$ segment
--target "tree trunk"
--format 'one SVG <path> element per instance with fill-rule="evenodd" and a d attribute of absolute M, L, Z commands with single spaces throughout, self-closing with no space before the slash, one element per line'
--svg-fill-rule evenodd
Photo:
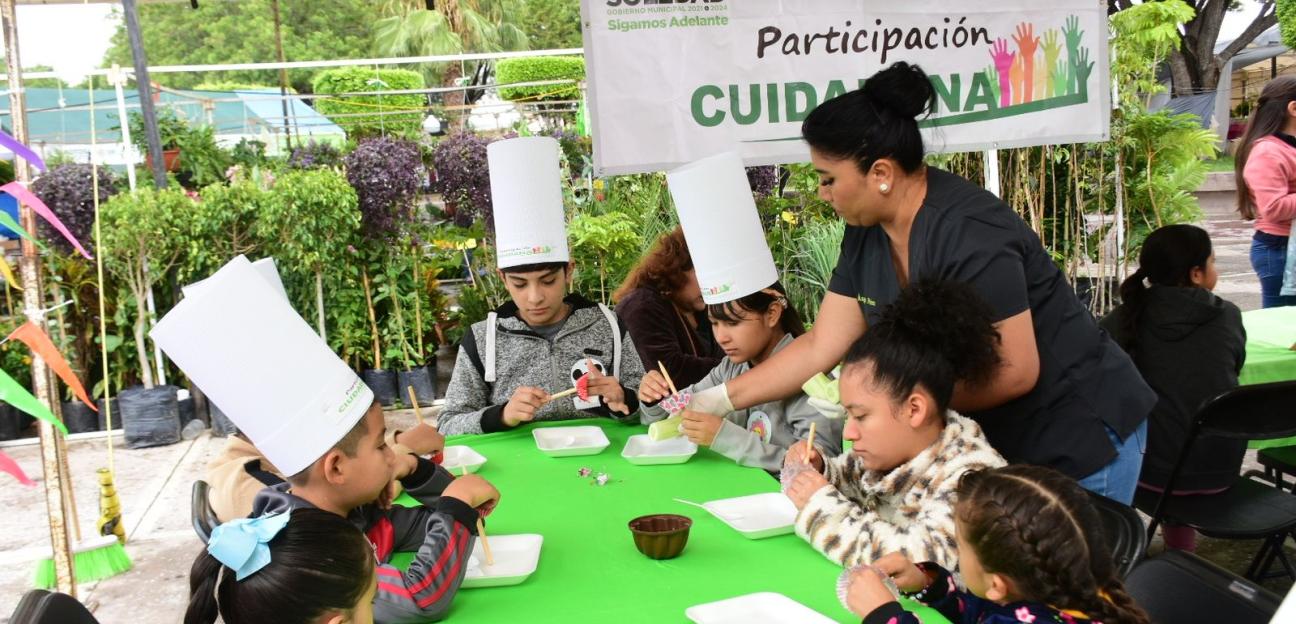
<path fill-rule="evenodd" d="M 471 42 L 468 38 L 458 0 L 443 0 L 440 9 L 450 30 L 461 38 L 465 50 L 470 49 Z M 455 87 L 463 74 L 462 64 L 458 62 L 452 62 L 447 67 L 443 77 L 443 86 L 450 87 Z M 443 98 L 443 104 L 448 109 L 465 104 L 464 91 L 446 92 Z M 453 128 L 460 129 L 465 128 L 468 115 L 468 110 L 454 110 L 451 114 L 452 119 L 451 123 Z"/>
<path fill-rule="evenodd" d="M 451 126 L 455 129 L 460 130 L 466 126 L 469 111 L 455 108 L 465 106 L 465 95 L 463 91 L 450 91 L 443 94 L 443 103 L 447 112 Z M 451 62 L 447 66 L 443 76 L 443 87 L 457 87 L 459 80 L 462 76 L 462 66 L 457 62 Z"/>
<path fill-rule="evenodd" d="M 1171 71 L 1173 86 L 1172 94 L 1176 96 L 1188 95 L 1192 93 L 1193 83 L 1193 79 L 1188 66 L 1187 61 L 1182 53 L 1178 52 L 1174 52 L 1169 55 L 1168 61 Z"/>
<path fill-rule="evenodd" d="M 318 330 L 321 338 L 327 343 L 323 290 L 322 285 L 322 269 L 316 269 L 315 274 L 315 282 Z"/>
<path fill-rule="evenodd" d="M 135 293 L 136 305 L 136 319 L 134 325 L 134 336 L 136 344 L 137 356 L 141 370 L 142 380 L 146 389 L 153 389 L 155 382 L 147 351 L 145 329 L 147 321 L 147 311 L 145 305 L 145 294 L 137 289 Z"/>

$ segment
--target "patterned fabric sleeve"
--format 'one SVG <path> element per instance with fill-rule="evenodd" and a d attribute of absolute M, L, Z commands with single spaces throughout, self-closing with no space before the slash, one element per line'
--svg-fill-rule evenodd
<path fill-rule="evenodd" d="M 900 552 L 911 560 L 929 560 L 953 567 L 957 565 L 953 503 L 956 480 L 949 481 L 923 497 L 919 506 L 900 523 L 891 523 L 875 511 L 857 503 L 835 487 L 826 487 L 815 493 L 799 513 L 796 522 L 796 532 L 832 561 L 847 566 L 870 564 L 885 553 Z"/>

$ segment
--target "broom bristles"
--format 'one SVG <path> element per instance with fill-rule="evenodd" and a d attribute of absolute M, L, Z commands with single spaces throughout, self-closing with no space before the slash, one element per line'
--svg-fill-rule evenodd
<path fill-rule="evenodd" d="M 87 583 L 106 579 L 131 569 L 132 563 L 122 544 L 114 538 L 111 542 L 92 548 L 83 548 L 80 544 L 74 556 L 74 573 L 77 583 Z M 41 561 L 37 564 L 33 586 L 38 589 L 52 589 L 56 584 L 53 559 L 49 558 Z"/>

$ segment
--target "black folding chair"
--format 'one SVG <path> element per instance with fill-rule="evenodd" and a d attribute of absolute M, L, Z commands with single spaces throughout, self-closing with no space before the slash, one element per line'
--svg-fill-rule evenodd
<path fill-rule="evenodd" d="M 9 620 L 10 624 L 98 624 L 97 620 L 88 609 L 74 598 L 65 594 L 49 592 L 44 590 L 32 590 L 23 596 Z"/>
<path fill-rule="evenodd" d="M 1267 624 L 1281 604 L 1281 598 L 1272 592 L 1190 553 L 1172 550 L 1140 562 L 1124 580 L 1126 590 L 1156 624 L 1195 624 L 1199 622 L 1227 622 L 1231 624 Z"/>
<path fill-rule="evenodd" d="M 193 528 L 204 544 L 208 542 L 212 530 L 221 523 L 210 504 L 209 497 L 209 484 L 202 480 L 195 480 L 191 492 L 191 519 Z"/>
<path fill-rule="evenodd" d="M 1285 477 L 1289 476 L 1296 477 L 1296 446 L 1282 446 L 1271 448 L 1262 449 L 1257 452 L 1258 463 L 1264 468 L 1263 475 L 1265 479 L 1274 483 L 1276 487 L 1281 488 L 1286 487 Z M 1290 491 L 1296 495 L 1296 480 L 1290 485 Z"/>
<path fill-rule="evenodd" d="M 1088 492 L 1090 500 L 1098 512 L 1103 526 L 1103 532 L 1118 572 L 1123 579 L 1145 555 L 1147 541 L 1146 530 L 1139 514 L 1134 508 L 1092 492 Z"/>
<path fill-rule="evenodd" d="M 1194 440 L 1203 435 L 1246 440 L 1275 439 L 1296 436 L 1296 380 L 1236 388 L 1205 402 L 1195 417 L 1186 440 L 1162 494 L 1140 489 L 1135 498 L 1135 506 L 1152 517 L 1147 532 L 1150 540 L 1162 521 L 1188 526 L 1207 536 L 1225 539 L 1262 539 L 1263 543 L 1245 575 L 1251 579 L 1263 578 L 1276 559 L 1287 574 L 1296 580 L 1296 571 L 1283 550 L 1282 543 L 1296 528 L 1296 497 L 1261 481 L 1248 477 L 1239 477 L 1229 489 L 1217 494 L 1177 496 L 1165 494 L 1173 491 Z"/>

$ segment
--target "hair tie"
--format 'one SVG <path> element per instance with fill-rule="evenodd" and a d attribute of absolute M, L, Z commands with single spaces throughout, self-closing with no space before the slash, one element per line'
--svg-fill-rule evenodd
<path fill-rule="evenodd" d="M 780 304 L 783 308 L 787 309 L 789 305 L 786 295 L 772 288 L 766 288 L 758 291 L 773 298 L 775 303 Z"/>
<path fill-rule="evenodd" d="M 271 561 L 271 555 L 268 543 L 287 525 L 290 515 L 290 510 L 281 513 L 266 515 L 256 518 L 237 519 L 217 526 L 212 532 L 206 550 L 222 564 L 221 574 L 225 566 L 236 571 L 236 581 L 242 581 L 248 576 L 258 571 Z"/>

